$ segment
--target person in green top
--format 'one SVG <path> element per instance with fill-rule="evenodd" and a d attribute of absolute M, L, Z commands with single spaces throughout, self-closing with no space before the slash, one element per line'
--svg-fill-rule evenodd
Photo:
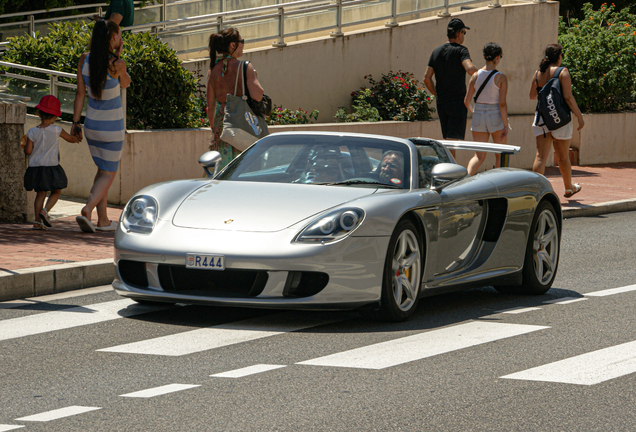
<path fill-rule="evenodd" d="M 133 0 L 111 0 L 105 15 L 103 19 L 115 22 L 117 24 L 121 27 L 126 27 L 134 25 L 134 5 Z M 96 21 L 101 18 L 97 14 L 93 17 Z"/>

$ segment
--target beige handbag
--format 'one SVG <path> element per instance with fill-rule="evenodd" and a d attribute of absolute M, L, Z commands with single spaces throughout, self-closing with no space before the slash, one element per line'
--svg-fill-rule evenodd
<path fill-rule="evenodd" d="M 259 139 L 269 134 L 268 128 L 265 119 L 254 114 L 247 102 L 248 98 L 245 92 L 245 80 L 241 78 L 242 86 L 242 97 L 236 96 L 239 78 L 242 73 L 244 61 L 241 61 L 237 73 L 234 91 L 234 95 L 227 94 L 223 122 L 223 128 L 220 139 L 228 143 L 238 150 L 242 152 Z"/>

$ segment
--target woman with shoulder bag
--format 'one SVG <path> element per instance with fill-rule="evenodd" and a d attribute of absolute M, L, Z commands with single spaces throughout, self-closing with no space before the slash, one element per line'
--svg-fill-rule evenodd
<path fill-rule="evenodd" d="M 508 128 L 508 117 L 506 100 L 508 84 L 506 75 L 495 69 L 503 56 L 502 48 L 497 43 L 491 42 L 484 46 L 483 54 L 487 64 L 471 77 L 464 103 L 469 111 L 471 111 L 470 100 L 476 92 L 471 128 L 473 140 L 479 142 L 488 142 L 491 135 L 494 143 L 505 144 L 507 140 Z M 468 171 L 469 175 L 475 175 L 486 158 L 486 152 L 475 152 L 468 165 Z M 500 167 L 500 154 L 495 154 L 495 167 Z"/>
<path fill-rule="evenodd" d="M 550 131 L 545 125 L 538 110 L 535 114 L 535 120 L 532 127 L 536 138 L 537 151 L 532 171 L 544 174 L 546 162 L 552 145 L 555 152 L 555 160 L 558 164 L 565 186 L 565 197 L 570 198 L 581 190 L 581 186 L 571 182 L 572 172 L 569 157 L 569 147 L 573 132 L 573 122 L 571 121 L 558 129 Z M 546 47 L 544 57 L 541 62 L 539 70 L 534 73 L 529 96 L 533 100 L 537 100 L 539 90 L 549 82 L 563 62 L 563 47 L 559 44 L 551 44 Z M 564 100 L 577 118 L 579 125 L 577 130 L 581 130 L 585 123 L 579 108 L 572 93 L 572 84 L 571 77 L 567 68 L 563 68 L 558 76 Z"/>
<path fill-rule="evenodd" d="M 241 63 L 238 58 L 242 56 L 245 40 L 241 38 L 237 28 L 228 28 L 219 33 L 212 34 L 209 39 L 209 47 L 211 64 L 207 77 L 207 113 L 212 131 L 209 149 L 219 151 L 222 156 L 222 168 L 241 152 L 220 139 L 223 129 L 223 119 L 227 94 L 234 94 L 237 77 Z M 245 79 L 250 98 L 258 102 L 263 98 L 264 91 L 258 80 L 256 72 L 251 63 L 247 63 Z M 242 96 L 242 87 L 238 86 L 236 96 Z"/>

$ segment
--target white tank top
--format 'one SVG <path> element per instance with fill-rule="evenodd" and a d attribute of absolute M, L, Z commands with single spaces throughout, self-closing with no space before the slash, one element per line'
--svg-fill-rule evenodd
<path fill-rule="evenodd" d="M 496 72 L 490 79 L 483 90 L 480 94 L 477 103 L 488 104 L 499 104 L 499 88 L 495 83 L 495 81 L 500 72 Z M 475 82 L 475 92 L 477 92 L 483 83 L 486 79 L 492 72 L 487 70 L 479 69 L 477 72 L 478 76 Z"/>

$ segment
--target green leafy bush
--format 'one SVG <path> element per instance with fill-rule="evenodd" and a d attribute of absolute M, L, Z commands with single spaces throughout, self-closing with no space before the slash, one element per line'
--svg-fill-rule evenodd
<path fill-rule="evenodd" d="M 310 113 L 299 108 L 296 110 L 292 110 L 274 105 L 270 117 L 267 118 L 267 125 L 279 125 L 302 124 L 307 124 L 311 123 L 311 120 L 317 121 L 319 113 L 319 110 L 314 110 Z"/>
<path fill-rule="evenodd" d="M 336 122 L 375 122 L 382 121 L 377 108 L 371 106 L 371 105 L 368 101 L 373 95 L 370 89 L 365 89 L 355 92 L 354 100 L 352 104 L 353 113 L 347 115 L 345 107 L 340 107 L 338 111 L 336 112 L 335 117 Z"/>
<path fill-rule="evenodd" d="M 363 88 L 351 93 L 353 100 L 352 106 L 354 113 L 348 118 L 343 109 L 339 110 L 335 119 L 344 119 L 344 121 L 379 121 L 383 120 L 406 121 L 418 121 L 429 120 L 434 109 L 430 106 L 432 99 L 425 91 L 411 73 L 391 71 L 387 74 L 383 74 L 381 80 L 376 82 L 371 75 L 364 76 L 370 83 L 370 89 Z M 379 120 L 373 120 L 375 118 L 374 111 L 370 108 L 375 108 L 379 116 Z"/>
<path fill-rule="evenodd" d="M 564 58 L 563 65 L 568 67 L 572 78 L 573 94 L 582 112 L 604 112 L 625 109 L 636 96 L 636 15 L 630 14 L 628 9 L 617 12 L 612 5 L 603 4 L 599 10 L 594 10 L 590 3 L 583 5 L 583 20 L 571 19 L 568 25 L 562 18 L 559 23 L 559 41 L 564 47 Z"/>
<path fill-rule="evenodd" d="M 130 34 L 124 33 L 124 46 L 122 58 L 133 81 L 127 91 L 127 129 L 154 129 L 198 127 L 200 117 L 197 112 L 196 81 L 192 73 L 183 68 L 174 50 L 149 33 Z M 77 22 L 73 23 L 52 23 L 49 35 L 34 38 L 27 36 L 11 39 L 3 60 L 9 62 L 66 72 L 76 73 L 79 59 L 83 52 L 87 52 L 94 23 Z M 48 88 L 48 84 L 28 83 L 31 89 Z M 20 72 L 17 73 L 45 78 L 42 74 Z M 25 86 L 24 82 L 13 81 L 9 84 Z"/>

